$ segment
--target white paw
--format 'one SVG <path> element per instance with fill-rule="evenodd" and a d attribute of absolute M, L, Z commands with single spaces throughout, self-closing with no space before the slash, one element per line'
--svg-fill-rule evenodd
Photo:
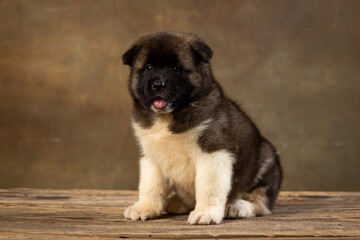
<path fill-rule="evenodd" d="M 228 218 L 242 218 L 253 217 L 256 215 L 254 205 L 250 202 L 240 199 L 232 203 L 227 205 L 225 217 Z"/>
<path fill-rule="evenodd" d="M 264 202 L 251 202 L 241 199 L 239 199 L 234 202 L 226 206 L 225 217 L 228 218 L 244 218 L 257 216 L 262 215 L 266 215 L 271 214 L 271 211 L 269 210 Z"/>
<path fill-rule="evenodd" d="M 203 211 L 197 210 L 196 209 L 190 213 L 188 220 L 188 223 L 193 224 L 209 225 L 210 224 L 220 224 L 223 218 L 224 214 L 224 209 L 222 208 L 208 208 Z"/>
<path fill-rule="evenodd" d="M 247 201 L 240 199 L 233 203 L 227 205 L 226 213 L 226 217 L 229 218 L 242 218 L 251 217 L 255 216 L 254 208 L 253 204 Z"/>
<path fill-rule="evenodd" d="M 160 215 L 160 212 L 140 205 L 135 204 L 125 209 L 124 213 L 124 217 L 127 219 L 133 220 L 134 221 L 139 220 L 143 220 L 143 221 L 147 220 L 152 219 Z"/>

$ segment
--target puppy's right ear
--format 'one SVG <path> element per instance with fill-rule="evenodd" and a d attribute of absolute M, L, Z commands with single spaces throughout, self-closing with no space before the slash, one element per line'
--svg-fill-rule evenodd
<path fill-rule="evenodd" d="M 128 65 L 132 65 L 136 57 L 140 50 L 140 47 L 137 45 L 135 45 L 130 48 L 130 49 L 126 51 L 122 57 L 123 61 L 123 64 Z"/>

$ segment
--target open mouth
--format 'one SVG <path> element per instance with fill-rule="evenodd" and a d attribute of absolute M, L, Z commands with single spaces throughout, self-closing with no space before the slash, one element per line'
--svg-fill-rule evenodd
<path fill-rule="evenodd" d="M 168 101 L 165 99 L 160 97 L 156 97 L 153 101 L 153 106 L 159 109 L 165 108 L 168 104 Z"/>
<path fill-rule="evenodd" d="M 156 97 L 153 101 L 153 107 L 155 107 L 155 109 L 162 110 L 169 110 L 169 106 L 170 108 L 173 104 L 173 102 L 171 102 L 161 97 Z"/>

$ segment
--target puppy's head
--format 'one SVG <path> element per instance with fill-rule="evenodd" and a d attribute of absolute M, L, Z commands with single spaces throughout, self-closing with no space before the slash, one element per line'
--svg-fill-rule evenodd
<path fill-rule="evenodd" d="M 123 56 L 123 63 L 131 67 L 129 89 L 136 105 L 142 108 L 157 112 L 168 113 L 188 106 L 191 102 L 196 100 L 205 90 L 210 88 L 211 82 L 211 70 L 209 65 L 212 54 L 212 50 L 196 36 L 190 33 L 176 32 L 161 32 L 149 35 L 140 38 Z"/>

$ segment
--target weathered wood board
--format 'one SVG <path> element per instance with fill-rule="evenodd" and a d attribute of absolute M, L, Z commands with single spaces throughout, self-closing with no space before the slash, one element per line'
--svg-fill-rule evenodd
<path fill-rule="evenodd" d="M 0 239 L 79 239 L 98 238 L 102 239 L 121 238 L 172 238 L 213 239 L 217 238 L 298 239 L 360 239 L 360 192 L 281 192 L 278 203 L 273 215 L 253 218 L 223 221 L 220 225 L 202 226 L 189 225 L 186 221 L 187 215 L 176 216 L 170 215 L 164 215 L 161 219 L 146 221 L 129 221 L 124 219 L 123 214 L 124 208 L 138 200 L 136 191 L 86 190 L 58 190 L 36 189 L 2 189 L 0 193 Z"/>

